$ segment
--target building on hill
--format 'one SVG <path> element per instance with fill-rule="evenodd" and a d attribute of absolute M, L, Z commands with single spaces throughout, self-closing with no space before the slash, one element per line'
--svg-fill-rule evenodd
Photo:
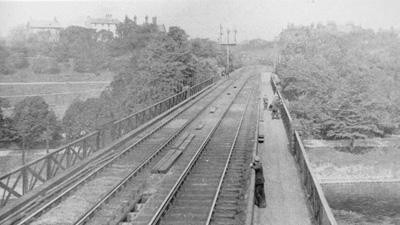
<path fill-rule="evenodd" d="M 96 32 L 100 32 L 102 30 L 108 31 L 112 32 L 112 33 L 114 37 L 118 36 L 117 31 L 117 27 L 123 22 L 121 22 L 117 19 L 112 18 L 112 14 L 107 14 L 105 18 L 91 18 L 89 15 L 85 24 L 86 28 L 93 29 L 97 30 L 96 31 Z M 166 32 L 166 28 L 165 28 L 164 24 L 160 25 L 157 24 L 157 17 L 153 17 L 152 19 L 152 23 L 149 23 L 147 15 L 144 22 L 142 26 L 153 25 L 156 27 L 159 32 Z M 130 25 L 133 26 L 138 26 L 137 18 L 135 15 L 132 20 Z"/>
<path fill-rule="evenodd" d="M 60 32 L 62 28 L 56 18 L 53 19 L 55 20 L 49 21 L 34 21 L 32 20 L 27 23 L 27 30 L 38 35 L 40 39 L 40 40 L 48 42 L 58 42 L 60 37 Z"/>
<path fill-rule="evenodd" d="M 158 31 L 161 32 L 165 33 L 166 32 L 166 28 L 165 28 L 164 24 L 159 25 L 158 23 L 157 25 L 157 17 L 153 17 L 152 20 L 152 24 L 156 26 Z"/>
<path fill-rule="evenodd" d="M 337 30 L 339 33 L 350 34 L 348 33 L 358 32 L 363 29 L 362 28 L 361 26 L 355 26 L 353 22 L 349 22 L 344 25 L 341 25 L 337 26 Z"/>
<path fill-rule="evenodd" d="M 114 19 L 111 14 L 107 14 L 105 18 L 91 18 L 89 15 L 86 22 L 86 28 L 95 29 L 97 33 L 98 32 L 102 30 L 108 31 L 112 32 L 113 36 L 117 36 L 116 32 L 117 26 L 117 25 L 121 23 L 118 19 Z"/>
<path fill-rule="evenodd" d="M 142 26 L 152 25 L 156 27 L 159 32 L 164 32 L 164 33 L 166 32 L 166 28 L 165 28 L 164 24 L 159 25 L 158 23 L 157 25 L 157 17 L 152 17 L 152 23 L 150 24 L 148 20 L 148 16 L 146 15 L 145 17 L 145 21 L 144 21 Z M 135 14 L 134 19 L 135 20 L 133 20 L 135 24 L 136 26 L 137 24 L 137 18 Z"/>
<path fill-rule="evenodd" d="M 392 27 L 389 29 L 384 29 L 380 28 L 378 31 L 378 33 L 384 33 L 393 34 L 397 36 L 399 39 L 400 37 L 400 29 L 396 29 Z"/>

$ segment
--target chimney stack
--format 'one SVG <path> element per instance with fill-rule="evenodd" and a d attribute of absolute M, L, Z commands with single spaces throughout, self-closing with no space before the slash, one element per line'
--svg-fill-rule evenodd
<path fill-rule="evenodd" d="M 157 25 L 157 17 L 153 17 L 152 19 L 153 25 Z"/>
<path fill-rule="evenodd" d="M 148 16 L 146 14 L 145 19 L 145 23 L 147 26 L 148 22 Z"/>

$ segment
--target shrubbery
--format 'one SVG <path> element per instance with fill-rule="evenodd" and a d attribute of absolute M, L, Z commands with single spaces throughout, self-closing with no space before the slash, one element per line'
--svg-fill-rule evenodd
<path fill-rule="evenodd" d="M 60 72 L 60 70 L 57 63 L 55 59 L 49 57 L 39 56 L 37 57 L 32 59 L 32 65 L 31 67 L 34 73 L 39 74 L 56 74 Z"/>
<path fill-rule="evenodd" d="M 17 51 L 13 51 L 11 52 L 4 47 L 0 45 L 0 73 L 4 74 L 6 75 L 15 73 L 17 69 L 20 69 L 25 68 L 29 66 L 29 63 L 25 54 Z"/>
<path fill-rule="evenodd" d="M 12 67 L 16 69 L 18 69 L 27 68 L 29 65 L 29 63 L 25 55 L 26 54 L 20 53 L 13 53 L 15 54 L 11 54 L 7 59 L 7 60 Z"/>
<path fill-rule="evenodd" d="M 89 99 L 84 102 L 78 102 L 71 105 L 68 109 L 63 119 L 64 129 L 69 137 L 78 137 L 81 130 L 92 131 L 102 124 L 132 113 L 174 94 L 182 90 L 184 86 L 191 86 L 217 75 L 220 60 L 226 54 L 217 43 L 204 39 L 189 40 L 188 35 L 178 27 L 171 27 L 168 33 L 159 33 L 147 29 L 133 30 L 131 35 L 125 34 L 123 43 L 136 43 L 134 48 L 125 50 L 130 52 L 130 56 L 121 56 L 112 60 L 112 68 L 117 74 L 107 90 L 102 93 L 99 99 Z M 89 57 L 85 60 L 75 62 L 75 69 L 84 69 L 89 64 L 101 62 L 104 58 L 99 51 L 100 57 Z M 109 62 L 108 58 L 105 62 Z M 97 66 L 105 66 L 100 64 Z M 139 35 L 139 38 L 134 35 Z"/>
<path fill-rule="evenodd" d="M 329 32 L 322 30 L 313 30 L 309 28 L 294 28 L 283 31 L 280 42 L 282 57 L 282 61 L 277 68 L 277 72 L 281 79 L 284 94 L 291 102 L 290 107 L 291 113 L 303 122 L 309 134 L 315 137 L 331 139 L 348 139 L 352 140 L 362 138 L 381 137 L 387 134 L 392 134 L 400 124 L 400 90 L 400 80 L 398 76 L 400 69 L 400 41 L 396 36 L 383 33 L 375 33 L 371 30 L 362 30 L 347 34 Z"/>

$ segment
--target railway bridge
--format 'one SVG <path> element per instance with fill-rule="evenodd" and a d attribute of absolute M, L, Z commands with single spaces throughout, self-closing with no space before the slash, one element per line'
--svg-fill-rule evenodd
<path fill-rule="evenodd" d="M 193 224 L 256 224 L 306 225 L 311 224 L 336 224 L 321 187 L 313 174 L 300 136 L 292 126 L 292 119 L 285 105 L 281 105 L 281 119 L 272 119 L 269 111 L 263 109 L 262 97 L 267 96 L 270 100 L 276 94 L 282 97 L 266 67 L 247 67 L 236 71 L 230 77 L 217 80 L 207 80 L 125 118 L 108 123 L 96 131 L 26 165 L 0 177 L 0 224 L 33 224 L 37 225 L 76 224 L 117 224 L 121 225 L 166 224 L 188 225 Z M 248 167 L 255 155 L 260 155 L 264 170 L 267 208 L 254 207 L 254 171 Z M 258 142 L 259 135 L 264 135 L 264 142 Z"/>

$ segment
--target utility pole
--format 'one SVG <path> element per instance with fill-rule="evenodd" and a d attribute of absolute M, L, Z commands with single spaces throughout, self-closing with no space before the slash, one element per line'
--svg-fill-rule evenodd
<path fill-rule="evenodd" d="M 235 46 L 236 44 L 236 35 L 237 31 L 235 28 L 234 33 L 234 43 L 230 43 L 229 40 L 229 35 L 230 31 L 231 30 L 227 29 L 227 42 L 225 43 L 220 43 L 220 45 L 226 46 L 227 52 L 227 61 L 226 74 L 229 75 L 230 67 L 229 54 L 230 56 L 230 46 Z M 220 26 L 220 39 L 222 35 L 222 26 Z"/>
<path fill-rule="evenodd" d="M 220 45 L 222 41 L 223 29 L 222 31 L 223 28 L 221 24 L 220 23 L 220 27 L 219 38 L 219 43 Z"/>

